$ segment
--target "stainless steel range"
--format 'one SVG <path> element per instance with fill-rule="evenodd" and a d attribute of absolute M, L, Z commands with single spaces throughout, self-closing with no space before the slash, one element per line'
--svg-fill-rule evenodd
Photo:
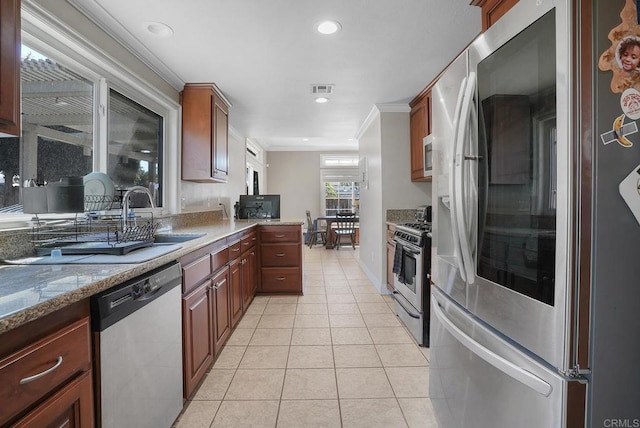
<path fill-rule="evenodd" d="M 430 276 L 431 260 L 431 227 L 430 208 L 429 215 L 425 215 L 425 208 L 420 208 L 416 214 L 417 222 L 397 225 L 394 234 L 394 241 L 396 245 L 393 270 L 394 274 L 394 297 L 397 315 L 412 334 L 420 346 L 429 347 L 429 341 Z"/>

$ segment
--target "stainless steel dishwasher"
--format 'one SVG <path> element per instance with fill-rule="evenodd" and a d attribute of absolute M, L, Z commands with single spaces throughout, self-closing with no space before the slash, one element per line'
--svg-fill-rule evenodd
<path fill-rule="evenodd" d="M 92 330 L 96 339 L 94 354 L 97 365 L 96 385 L 97 403 L 97 419 L 103 428 L 142 427 L 170 427 L 181 411 L 183 403 L 181 294 L 181 267 L 177 262 L 159 268 L 91 297 Z"/>

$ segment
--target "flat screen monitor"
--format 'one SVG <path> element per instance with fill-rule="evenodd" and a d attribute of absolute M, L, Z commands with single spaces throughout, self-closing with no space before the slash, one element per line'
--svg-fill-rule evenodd
<path fill-rule="evenodd" d="M 280 195 L 240 195 L 238 213 L 238 218 L 243 219 L 264 219 L 269 218 L 280 219 Z"/>

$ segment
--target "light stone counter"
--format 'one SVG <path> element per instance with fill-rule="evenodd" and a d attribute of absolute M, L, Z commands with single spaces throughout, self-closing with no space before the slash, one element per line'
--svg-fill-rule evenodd
<path fill-rule="evenodd" d="M 135 264 L 72 264 L 50 265 L 0 265 L 0 334 L 72 304 L 156 268 L 176 260 L 193 251 L 225 238 L 235 233 L 260 225 L 303 225 L 303 220 L 219 220 L 207 224 L 173 227 L 171 233 L 204 233 L 204 236 L 180 244 L 181 248 L 146 262 Z"/>

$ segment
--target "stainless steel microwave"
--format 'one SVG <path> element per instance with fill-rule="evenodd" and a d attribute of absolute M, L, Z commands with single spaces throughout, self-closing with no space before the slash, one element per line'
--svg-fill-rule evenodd
<path fill-rule="evenodd" d="M 423 159 L 424 177 L 432 177 L 433 159 L 433 135 L 428 135 L 423 138 Z"/>

